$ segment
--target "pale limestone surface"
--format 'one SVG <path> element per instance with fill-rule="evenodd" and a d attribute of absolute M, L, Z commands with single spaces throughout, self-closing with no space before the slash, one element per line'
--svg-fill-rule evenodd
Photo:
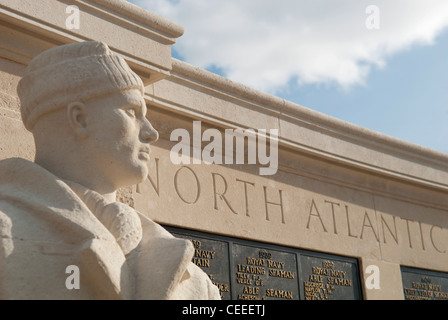
<path fill-rule="evenodd" d="M 403 299 L 400 266 L 448 272 L 448 155 L 374 132 L 342 121 L 231 81 L 172 58 L 171 46 L 184 31 L 180 26 L 121 0 L 78 0 L 70 2 L 80 7 L 81 29 L 68 31 L 65 26 L 65 2 L 53 0 L 33 1 L 2 0 L 0 4 L 0 128 L 0 158 L 20 157 L 33 161 L 36 156 L 33 137 L 21 123 L 16 87 L 31 59 L 41 52 L 60 44 L 79 42 L 87 39 L 107 42 L 114 52 L 118 52 L 145 83 L 144 99 L 148 107 L 148 117 L 161 136 L 152 146 L 146 181 L 124 189 L 119 198 L 157 223 L 217 234 L 357 258 L 360 262 L 361 282 L 365 299 Z M 228 128 L 279 129 L 279 169 L 274 176 L 259 176 L 257 165 L 174 165 L 169 159 L 171 146 L 170 134 L 174 129 L 184 128 L 192 133 L 192 120 L 201 120 L 203 129 L 216 128 L 222 132 Z M 376 264 L 381 270 L 381 289 L 367 289 L 364 282 L 367 278 L 366 268 Z"/>
<path fill-rule="evenodd" d="M 26 128 L 32 132 L 36 147 L 35 163 L 17 157 L 0 161 L 0 233 L 1 237 L 0 262 L 0 298 L 7 299 L 219 299 L 219 293 L 206 274 L 192 263 L 193 247 L 189 241 L 175 238 L 158 224 L 126 205 L 116 201 L 116 189 L 141 182 L 148 175 L 149 144 L 158 139 L 158 134 L 146 117 L 146 105 L 143 99 L 144 86 L 141 80 L 118 54 L 112 53 L 105 43 L 91 41 L 60 46 L 46 51 L 32 60 L 18 86 L 22 118 Z M 79 288 L 69 289 L 66 284 L 68 266 L 77 266 L 81 280 Z"/>

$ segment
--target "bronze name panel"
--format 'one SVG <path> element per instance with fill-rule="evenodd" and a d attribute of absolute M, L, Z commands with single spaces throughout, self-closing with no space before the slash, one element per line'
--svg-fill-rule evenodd
<path fill-rule="evenodd" d="M 217 285 L 224 300 L 335 300 L 362 299 L 358 262 L 356 259 L 280 246 L 198 232 L 179 228 L 165 227 L 176 236 L 191 240 L 195 249 L 195 253 L 192 261 L 208 274 L 213 283 Z"/>
<path fill-rule="evenodd" d="M 358 267 L 356 259 L 334 256 L 325 254 L 301 252 L 300 257 L 300 275 L 302 280 L 300 283 L 301 296 L 306 300 L 357 300 L 362 299 L 360 287 L 361 287 L 358 271 Z"/>
<path fill-rule="evenodd" d="M 296 255 L 292 253 L 264 248 L 257 246 L 243 245 L 234 243 L 232 249 L 233 263 L 231 267 L 231 273 L 234 280 L 232 286 L 232 296 L 238 300 L 286 299 L 293 300 L 299 299 L 297 276 L 297 266 Z"/>
<path fill-rule="evenodd" d="M 401 267 L 404 296 L 405 300 L 448 300 L 448 273 L 445 273 L 405 267 Z"/>

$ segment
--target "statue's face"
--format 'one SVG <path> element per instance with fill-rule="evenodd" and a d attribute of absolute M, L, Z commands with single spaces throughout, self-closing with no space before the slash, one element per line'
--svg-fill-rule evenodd
<path fill-rule="evenodd" d="M 86 103 L 89 115 L 86 119 L 89 132 L 88 137 L 89 152 L 94 152 L 97 170 L 102 170 L 103 176 L 108 178 L 109 182 L 118 188 L 139 183 L 145 179 L 148 173 L 147 161 L 149 161 L 150 143 L 158 139 L 158 134 L 146 117 L 146 105 L 140 91 L 133 89 L 122 92 L 118 92 Z"/>

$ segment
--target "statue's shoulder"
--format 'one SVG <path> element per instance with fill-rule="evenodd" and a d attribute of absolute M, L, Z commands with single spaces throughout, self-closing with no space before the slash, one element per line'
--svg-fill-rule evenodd
<path fill-rule="evenodd" d="M 35 163 L 30 161 L 23 158 L 8 158 L 0 160 L 0 170 L 4 170 L 5 169 L 10 168 L 25 167 L 23 166 L 30 167 L 37 166 Z"/>
<path fill-rule="evenodd" d="M 24 186 L 23 181 L 22 183 L 23 178 L 30 177 L 34 168 L 35 164 L 27 160 L 20 158 L 10 158 L 6 159 L 0 160 L 0 220 L 3 226 L 8 218 L 8 213 L 10 213 L 12 207 L 21 197 L 23 190 L 22 186 Z"/>
<path fill-rule="evenodd" d="M 55 187 L 57 184 L 58 178 L 54 175 L 39 165 L 23 158 L 7 158 L 9 159 L 0 160 L 0 202 L 7 203 L 11 203 L 15 202 L 20 203 L 26 203 L 35 202 L 36 198 L 42 198 L 44 194 L 47 196 L 43 198 L 55 197 Z"/>
<path fill-rule="evenodd" d="M 0 160 L 0 185 L 10 184 L 18 181 L 22 177 L 28 177 L 35 174 L 44 174 L 48 175 L 49 172 L 37 164 L 33 162 L 23 158 L 8 158 Z"/>

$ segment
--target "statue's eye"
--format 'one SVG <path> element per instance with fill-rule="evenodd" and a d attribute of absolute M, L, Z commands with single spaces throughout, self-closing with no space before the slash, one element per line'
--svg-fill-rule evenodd
<path fill-rule="evenodd" d="M 136 115 L 136 110 L 132 108 L 128 109 L 126 111 L 130 116 L 135 117 Z"/>

